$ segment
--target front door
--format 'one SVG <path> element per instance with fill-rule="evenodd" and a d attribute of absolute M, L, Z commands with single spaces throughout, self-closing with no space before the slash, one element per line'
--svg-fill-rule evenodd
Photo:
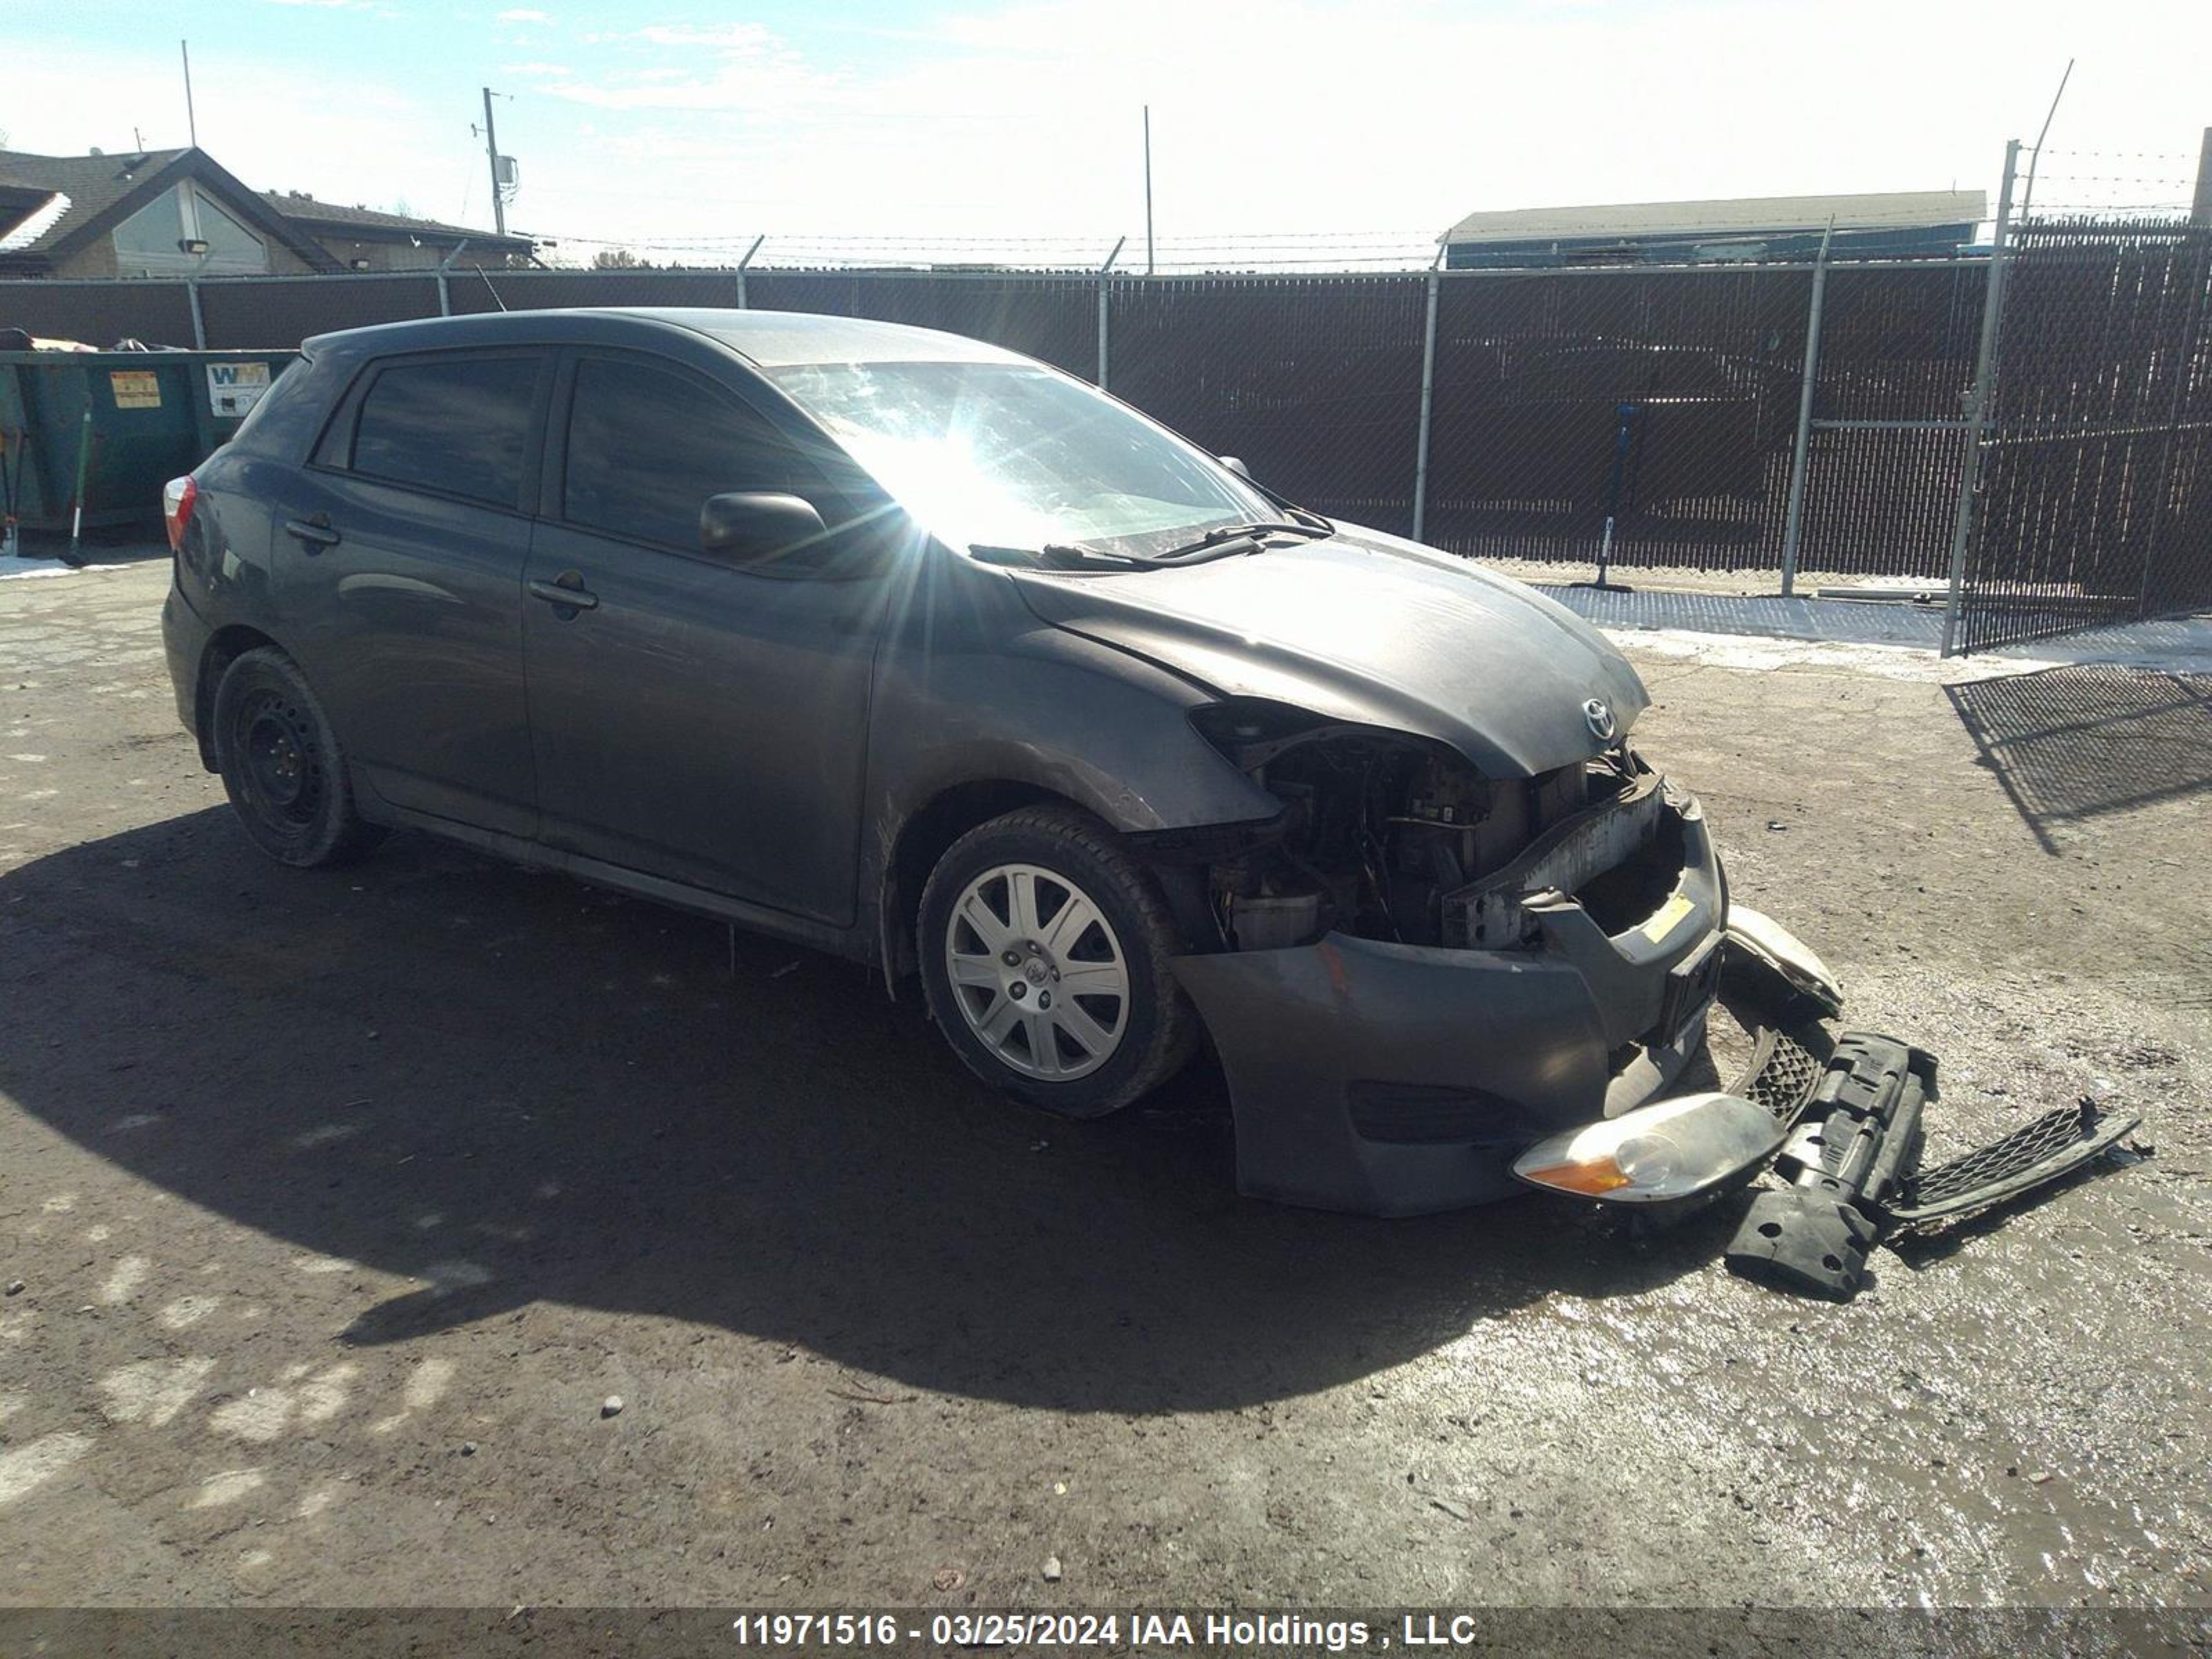
<path fill-rule="evenodd" d="M 786 490 L 808 496 L 834 525 L 841 509 L 821 476 L 781 432 L 727 392 L 688 369 L 642 356 L 578 354 L 556 395 L 556 469 L 531 548 L 524 599 L 525 664 L 544 841 L 554 847 L 836 925 L 853 921 L 869 693 L 884 583 L 830 562 L 747 568 L 701 552 L 699 511 L 708 496 L 731 490 Z"/>

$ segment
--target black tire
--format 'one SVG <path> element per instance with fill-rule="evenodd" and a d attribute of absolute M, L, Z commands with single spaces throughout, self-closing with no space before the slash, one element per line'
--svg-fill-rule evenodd
<path fill-rule="evenodd" d="M 1098 1117 L 1132 1103 L 1171 1076 L 1194 1052 L 1199 1031 L 1197 1015 L 1168 965 L 1180 948 L 1170 909 L 1155 880 L 1099 819 L 1071 806 L 1054 805 L 1018 809 L 970 830 L 943 854 L 925 886 L 919 913 L 918 952 L 930 1012 L 953 1050 L 977 1076 L 1006 1093 L 1054 1114 L 1073 1118 Z M 975 884 L 1011 866 L 1042 872 L 1037 905 L 1048 929 L 1060 910 L 1045 911 L 1042 890 L 1064 881 L 1060 893 L 1085 896 L 1111 932 L 1085 930 L 1089 945 L 1072 945 L 1073 951 L 1100 957 L 1110 950 L 1124 975 L 1126 1006 L 1110 1055 L 1081 1075 L 1047 1078 L 1024 1074 L 1020 1061 L 988 1042 L 964 1007 L 1002 1006 L 989 986 L 956 988 L 951 975 L 953 910 Z M 1079 1001 L 1103 1016 L 1105 1003 L 1077 993 L 1062 1002 Z M 1056 968 L 1037 988 L 1048 996 L 1060 977 Z M 1066 963 L 1071 981 L 1085 964 L 1072 953 Z M 1026 941 L 1008 939 L 1018 955 Z"/>
<path fill-rule="evenodd" d="M 244 653 L 228 665 L 217 687 L 213 708 L 213 748 L 229 801 L 255 844 L 283 864 L 302 868 L 338 864 L 360 855 L 383 838 L 384 830 L 361 819 L 356 809 L 342 752 L 325 713 L 295 663 L 279 650 L 265 647 Z"/>

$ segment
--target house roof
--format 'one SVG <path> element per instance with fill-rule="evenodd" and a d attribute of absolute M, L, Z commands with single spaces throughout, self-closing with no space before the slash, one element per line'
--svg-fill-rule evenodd
<path fill-rule="evenodd" d="M 77 227 L 106 213 L 143 181 L 165 171 L 186 152 L 179 149 L 117 155 L 52 156 L 0 151 L 0 187 L 13 205 L 29 198 L 25 212 L 47 204 L 57 193 L 69 198 L 61 211 L 50 216 L 40 234 L 9 251 L 27 253 L 50 247 Z"/>
<path fill-rule="evenodd" d="M 1440 239 L 1447 244 L 1672 236 L 1820 229 L 1832 223 L 1838 229 L 1877 228 L 1889 229 L 1976 223 L 1987 217 L 1985 191 L 1939 191 L 1571 206 L 1473 213 L 1456 223 Z"/>
<path fill-rule="evenodd" d="M 0 150 L 0 273 L 40 275 L 184 178 L 192 178 L 252 229 L 290 248 L 313 270 L 336 270 L 340 264 L 316 238 L 321 234 L 385 241 L 410 236 L 448 244 L 466 239 L 488 249 L 530 251 L 532 239 L 316 200 L 305 194 L 253 191 L 203 151 L 187 148 L 110 155 L 52 156 Z"/>
<path fill-rule="evenodd" d="M 526 250 L 535 245 L 531 238 L 319 200 L 305 193 L 287 191 L 261 192 L 263 201 L 290 220 L 315 228 L 347 231 L 380 239 L 404 235 L 427 235 L 441 241 L 466 239 L 473 242 Z"/>
<path fill-rule="evenodd" d="M 230 212 L 258 233 L 282 243 L 316 270 L 335 270 L 337 264 L 304 228 L 290 222 L 202 150 L 188 149 L 57 157 L 0 150 L 0 271 L 36 275 L 106 231 L 184 178 L 202 184 Z"/>

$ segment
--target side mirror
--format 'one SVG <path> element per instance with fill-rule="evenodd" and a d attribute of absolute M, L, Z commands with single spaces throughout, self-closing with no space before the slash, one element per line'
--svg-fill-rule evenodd
<path fill-rule="evenodd" d="M 711 496 L 700 509 L 700 541 L 702 550 L 737 564 L 769 561 L 819 540 L 827 533 L 823 521 L 815 507 L 794 495 L 773 492 L 728 492 Z"/>
<path fill-rule="evenodd" d="M 1228 470 L 1248 481 L 1251 481 L 1252 476 L 1245 462 L 1239 457 L 1224 455 L 1217 458 L 1221 465 Z"/>

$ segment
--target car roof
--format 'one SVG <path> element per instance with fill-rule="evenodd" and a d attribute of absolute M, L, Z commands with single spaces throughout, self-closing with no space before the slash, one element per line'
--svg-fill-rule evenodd
<path fill-rule="evenodd" d="M 678 328 L 707 337 L 764 370 L 812 363 L 911 362 L 1027 362 L 1021 355 L 967 337 L 901 324 L 818 313 L 698 307 L 591 307 L 514 312 L 414 320 L 319 335 L 306 343 L 312 354 L 327 348 L 369 354 L 501 343 L 605 343 L 608 323 L 635 325 L 641 334 Z M 578 327 L 586 319 L 597 325 Z"/>

